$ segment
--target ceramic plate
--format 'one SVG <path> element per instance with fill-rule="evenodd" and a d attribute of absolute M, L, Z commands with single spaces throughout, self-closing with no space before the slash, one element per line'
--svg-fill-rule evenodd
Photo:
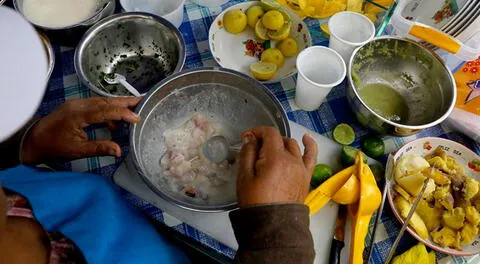
<path fill-rule="evenodd" d="M 445 4 L 446 0 L 411 0 L 409 4 L 405 8 L 402 13 L 402 16 L 410 20 L 416 21 L 433 27 L 439 29 L 440 29 L 456 17 L 454 16 L 459 13 L 466 4 L 470 2 L 476 0 L 451 0 L 452 3 L 448 5 Z"/>
<path fill-rule="evenodd" d="M 215 19 L 212 24 L 209 31 L 209 43 L 212 54 L 217 63 L 222 67 L 238 71 L 251 76 L 249 68 L 251 64 L 260 61 L 257 57 L 248 55 L 246 47 L 249 40 L 255 40 L 255 31 L 248 26 L 243 32 L 236 34 L 229 33 L 224 29 L 222 21 L 224 15 L 227 11 L 239 9 L 244 12 L 251 6 L 258 5 L 259 1 L 249 1 L 232 6 L 225 10 L 219 15 Z M 298 50 L 297 54 L 302 50 L 312 45 L 311 36 L 305 23 L 299 17 L 289 10 L 282 7 L 283 11 L 287 12 L 290 16 L 292 23 L 290 37 L 294 38 L 298 45 Z M 274 78 L 264 83 L 274 83 L 291 76 L 297 72 L 295 64 L 296 60 L 296 56 L 291 57 L 286 57 L 283 67 L 278 70 Z"/>
<path fill-rule="evenodd" d="M 32 25 L 26 21 L 24 17 L 10 8 L 0 6 L 0 36 L 1 41 L 0 56 L 0 111 L 1 115 L 0 122 L 0 142 L 7 138 L 23 126 L 26 122 L 32 118 L 40 103 L 45 92 L 47 81 L 47 60 L 45 50 L 39 36 Z"/>
<path fill-rule="evenodd" d="M 406 155 L 416 155 L 425 156 L 433 152 L 438 147 L 443 148 L 449 156 L 455 158 L 456 162 L 464 167 L 466 172 L 466 176 L 480 181 L 480 166 L 474 164 L 473 162 L 480 162 L 480 157 L 464 146 L 456 142 L 447 139 L 432 137 L 428 137 L 424 138 L 421 138 L 408 143 L 398 150 L 394 156 L 394 161 L 395 163 L 402 157 Z M 457 256 L 468 256 L 478 254 L 480 253 L 480 235 L 478 235 L 470 245 L 462 245 L 462 251 L 440 246 L 429 239 L 423 239 L 416 234 L 410 227 L 407 227 L 408 232 L 418 240 L 427 246 L 437 251 L 447 254 Z M 397 219 L 403 224 L 403 219 L 397 211 L 393 203 L 392 193 L 395 193 L 391 187 L 387 193 L 389 202 L 393 212 Z"/>

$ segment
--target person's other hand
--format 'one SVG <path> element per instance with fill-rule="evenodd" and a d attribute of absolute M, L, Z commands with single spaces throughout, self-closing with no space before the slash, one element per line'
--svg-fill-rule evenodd
<path fill-rule="evenodd" d="M 305 134 L 302 140 L 305 147 L 304 156 L 301 152 L 296 140 L 292 139 L 282 138 L 278 130 L 272 127 L 258 127 L 249 130 L 242 134 L 244 142 L 240 155 L 240 167 L 237 179 L 237 194 L 239 206 L 244 207 L 263 204 L 284 203 L 303 203 L 308 193 L 312 174 L 316 163 L 317 151 L 317 145 L 311 136 Z"/>
<path fill-rule="evenodd" d="M 21 152 L 21 158 L 23 163 L 30 164 L 55 160 L 70 160 L 94 156 L 121 156 L 121 149 L 118 144 L 110 140 L 89 141 L 84 128 L 92 124 L 105 123 L 112 125 L 114 121 L 118 121 L 122 120 L 131 123 L 139 122 L 140 117 L 130 110 L 130 108 L 136 106 L 141 98 L 130 97 L 116 98 L 94 97 L 96 98 L 74 100 L 68 101 L 63 104 L 57 109 L 47 116 L 39 120 L 30 130 L 26 136 Z"/>

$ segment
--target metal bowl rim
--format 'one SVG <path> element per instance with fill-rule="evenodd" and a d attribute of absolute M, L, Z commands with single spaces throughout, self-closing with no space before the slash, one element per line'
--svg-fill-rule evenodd
<path fill-rule="evenodd" d="M 442 59 L 435 53 L 429 49 L 419 44 L 412 40 L 404 38 L 392 36 L 384 36 L 380 37 L 377 37 L 370 41 L 362 45 L 355 49 L 351 57 L 349 62 L 348 73 L 348 80 L 350 83 L 356 98 L 360 101 L 362 105 L 368 109 L 374 116 L 378 118 L 384 122 L 396 127 L 407 129 L 416 130 L 420 130 L 435 126 L 444 121 L 450 114 L 455 106 L 456 98 L 456 83 L 452 73 L 448 68 Z M 426 124 L 420 125 L 406 125 L 393 122 L 381 116 L 374 111 L 366 104 L 363 101 L 360 97 L 357 91 L 356 86 L 352 78 L 352 67 L 353 61 L 355 57 L 359 50 L 370 43 L 374 41 L 382 40 L 385 39 L 393 39 L 397 40 L 411 43 L 431 54 L 441 65 L 447 73 L 450 81 L 452 85 L 453 94 L 452 99 L 448 108 L 442 116 L 435 120 Z"/>
<path fill-rule="evenodd" d="M 15 10 L 25 17 L 26 20 L 37 27 L 48 30 L 66 30 L 74 28 L 80 26 L 91 26 L 89 25 L 84 23 L 88 21 L 101 14 L 104 10 L 108 8 L 108 6 L 104 6 L 101 8 L 95 11 L 92 15 L 81 21 L 74 24 L 61 27 L 49 27 L 38 24 L 31 21 L 28 17 L 24 15 L 23 11 L 20 7 L 18 3 L 17 4 L 18 0 L 13 0 L 13 3 Z M 115 5 L 115 1 L 113 0 L 109 0 L 107 4 L 110 5 L 113 3 L 113 5 Z M 113 9 L 113 14 L 115 11 L 113 7 Z M 92 23 L 91 25 L 92 25 L 96 23 Z"/>
<path fill-rule="evenodd" d="M 53 72 L 56 60 L 55 54 L 50 40 L 46 34 L 40 31 L 37 31 L 39 35 L 46 50 L 46 54 L 48 58 L 48 71 L 47 76 L 49 80 Z"/>
<path fill-rule="evenodd" d="M 133 18 L 139 18 L 150 19 L 163 25 L 170 29 L 175 36 L 179 39 L 179 56 L 176 67 L 173 72 L 174 73 L 181 71 L 184 67 L 186 56 L 185 42 L 183 36 L 177 28 L 167 20 L 159 16 L 144 12 L 129 12 L 127 13 L 122 13 L 110 16 L 103 19 L 87 30 L 77 45 L 74 56 L 74 64 L 75 70 L 82 83 L 94 92 L 106 97 L 121 97 L 121 96 L 108 93 L 98 88 L 87 79 L 81 65 L 81 60 L 85 47 L 93 38 L 95 36 L 100 33 L 105 25 L 126 19 Z M 151 88 L 158 86 L 158 83 Z M 145 92 L 142 96 L 146 94 Z"/>
<path fill-rule="evenodd" d="M 281 104 L 271 91 L 263 84 L 255 80 L 251 77 L 247 75 L 230 69 L 218 67 L 202 67 L 200 68 L 190 69 L 175 73 L 169 76 L 158 83 L 145 95 L 137 106 L 135 111 L 138 115 L 140 112 L 156 91 L 160 89 L 170 82 L 185 75 L 200 72 L 208 72 L 217 71 L 232 74 L 244 78 L 251 83 L 264 91 L 272 100 L 276 107 L 280 110 L 283 120 L 285 120 L 285 136 L 290 137 L 291 133 L 288 118 L 284 109 Z M 209 205 L 205 206 L 188 204 L 182 201 L 174 199 L 167 195 L 161 190 L 152 184 L 151 182 L 144 173 L 136 148 L 135 139 L 136 135 L 134 131 L 138 125 L 135 123 L 130 125 L 130 134 L 129 139 L 130 143 L 129 150 L 129 156 L 136 171 L 151 190 L 165 200 L 170 202 L 184 209 L 199 212 L 222 212 L 232 210 L 238 208 L 238 203 L 236 202 L 220 206 L 215 206 Z"/>

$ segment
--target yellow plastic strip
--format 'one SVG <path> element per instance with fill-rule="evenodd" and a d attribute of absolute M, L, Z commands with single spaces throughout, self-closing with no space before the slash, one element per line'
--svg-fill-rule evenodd
<path fill-rule="evenodd" d="M 459 51 L 461 47 L 461 43 L 460 43 L 450 36 L 444 33 L 429 27 L 422 26 L 418 25 L 415 25 L 410 29 L 409 34 L 425 41 L 453 54 L 455 54 Z"/>

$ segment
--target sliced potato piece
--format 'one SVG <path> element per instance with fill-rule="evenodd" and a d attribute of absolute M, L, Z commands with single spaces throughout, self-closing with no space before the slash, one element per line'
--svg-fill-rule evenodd
<path fill-rule="evenodd" d="M 431 234 L 432 238 L 433 241 L 443 247 L 448 247 L 458 249 L 460 249 L 460 233 L 448 227 L 443 227 L 441 230 L 432 232 Z"/>
<path fill-rule="evenodd" d="M 434 180 L 436 184 L 441 185 L 446 185 L 451 183 L 450 179 L 449 179 L 448 175 L 447 175 L 436 168 L 432 167 L 433 168 L 428 168 L 423 170 L 422 172 L 425 176 Z"/>
<path fill-rule="evenodd" d="M 421 238 L 425 239 L 428 238 L 428 232 L 427 228 L 425 224 L 418 214 L 415 212 L 409 222 L 409 224 Z M 411 205 L 407 200 L 400 196 L 399 196 L 395 198 L 394 203 L 396 207 L 399 211 L 401 216 L 405 219 L 408 215 L 409 212 L 411 208 Z"/>
<path fill-rule="evenodd" d="M 430 207 L 428 203 L 423 199 L 421 199 L 416 209 L 416 212 L 421 218 L 424 222 L 427 228 L 430 232 L 438 228 L 441 224 L 441 220 L 443 211 L 441 209 L 435 208 Z"/>
<path fill-rule="evenodd" d="M 479 231 L 478 227 L 467 222 L 462 228 L 460 232 L 461 238 L 461 243 L 464 244 L 471 244 L 477 235 Z"/>
<path fill-rule="evenodd" d="M 418 172 L 398 179 L 396 179 L 397 183 L 411 195 L 415 197 L 419 194 L 423 186 L 423 184 L 426 178 L 425 177 L 421 172 Z"/>
<path fill-rule="evenodd" d="M 447 211 L 443 214 L 442 218 L 444 225 L 445 225 L 455 230 L 461 229 L 464 224 L 465 218 L 465 211 L 464 209 L 460 207 L 456 207 L 451 211 Z"/>

